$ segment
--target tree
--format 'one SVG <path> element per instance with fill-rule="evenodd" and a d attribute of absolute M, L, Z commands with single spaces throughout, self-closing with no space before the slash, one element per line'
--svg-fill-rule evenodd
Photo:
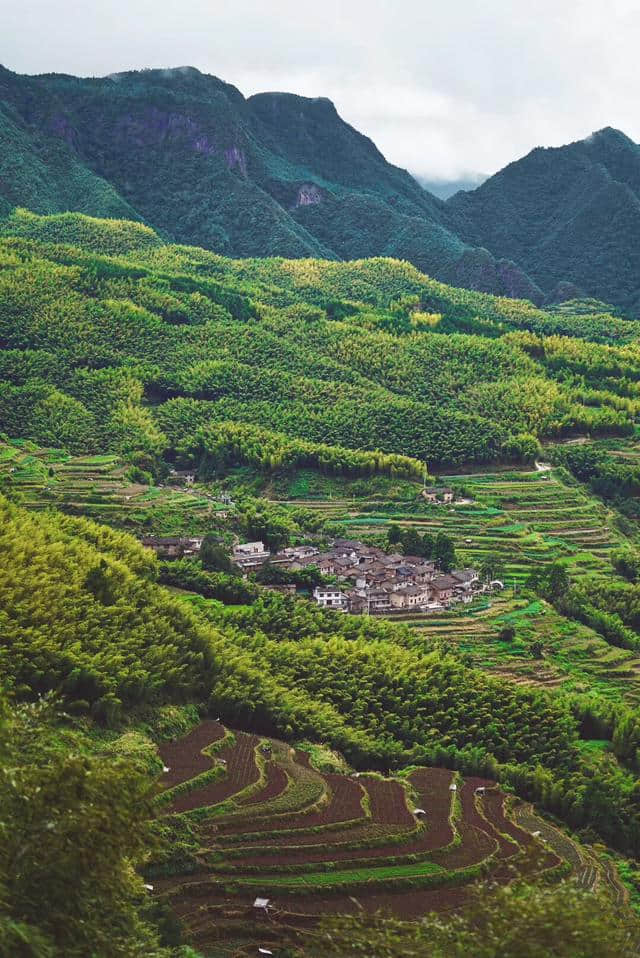
<path fill-rule="evenodd" d="M 565 882 L 559 886 L 508 885 L 496 891 L 494 887 L 481 885 L 472 894 L 471 904 L 462 913 L 444 918 L 435 914 L 428 915 L 419 922 L 408 922 L 380 916 L 356 916 L 328 918 L 322 922 L 322 954 L 329 958 L 348 955 L 358 958 L 412 958 L 419 955 L 428 958 L 561 958 L 613 958 L 634 953 L 640 942 L 640 924 L 635 916 L 615 910 L 604 896 L 582 890 L 573 882 Z"/>
<path fill-rule="evenodd" d="M 537 639 L 532 642 L 530 646 L 530 650 L 533 658 L 538 659 L 542 659 L 544 652 L 544 646 L 541 640 Z"/>
<path fill-rule="evenodd" d="M 456 566 L 456 555 L 453 540 L 443 532 L 439 532 L 436 537 L 433 547 L 432 557 L 441 570 L 446 573 L 451 571 Z"/>
<path fill-rule="evenodd" d="M 409 527 L 401 531 L 401 542 L 405 554 L 410 555 L 420 555 L 422 547 L 422 540 L 420 535 L 415 528 Z"/>
<path fill-rule="evenodd" d="M 523 433 L 510 437 L 503 445 L 502 450 L 505 454 L 509 458 L 524 462 L 532 462 L 541 454 L 541 447 L 537 438 L 529 433 Z"/>
<path fill-rule="evenodd" d="M 498 636 L 501 641 L 512 642 L 515 638 L 516 633 L 515 629 L 511 626 L 507 625 L 500 629 Z"/>
<path fill-rule="evenodd" d="M 52 728 L 56 716 L 49 701 L 12 708 L 0 700 L 0 954 L 32 958 L 84 958 L 88 955 L 108 955 L 117 958 L 169 956 L 145 915 L 147 893 L 133 866 L 140 864 L 155 842 L 151 810 L 152 788 L 149 777 L 130 762 L 91 754 L 91 742 L 78 733 Z"/>
<path fill-rule="evenodd" d="M 554 599 L 561 597 L 568 591 L 570 584 L 569 576 L 566 567 L 559 563 L 554 563 L 549 567 L 548 574 L 548 591 L 551 598 Z"/>
<path fill-rule="evenodd" d="M 612 564 L 616 572 L 631 582 L 635 583 L 640 576 L 640 555 L 629 547 L 624 547 L 612 552 L 611 557 Z"/>
<path fill-rule="evenodd" d="M 230 574 L 234 573 L 239 574 L 239 571 L 229 556 L 227 551 L 215 536 L 209 532 L 204 538 L 201 547 L 199 555 L 203 568 L 208 571 L 218 571 Z"/>
<path fill-rule="evenodd" d="M 88 571 L 84 581 L 84 586 L 94 597 L 98 601 L 106 606 L 110 606 L 116 601 L 117 593 L 117 584 L 106 560 L 101 558 L 99 563 Z"/>
<path fill-rule="evenodd" d="M 490 553 L 483 560 L 480 566 L 480 576 L 483 582 L 490 582 L 494 580 L 504 580 L 505 572 L 505 568 L 503 560 L 498 554 Z"/>
<path fill-rule="evenodd" d="M 395 523 L 391 523 L 388 527 L 387 532 L 387 541 L 390 546 L 400 544 L 402 541 L 402 531 L 400 527 Z"/>

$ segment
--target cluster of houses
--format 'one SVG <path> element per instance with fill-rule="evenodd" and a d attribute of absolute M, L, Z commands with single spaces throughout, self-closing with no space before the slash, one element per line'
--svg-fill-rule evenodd
<path fill-rule="evenodd" d="M 319 606 L 358 614 L 386 614 L 405 611 L 434 612 L 448 608 L 454 604 L 471 602 L 475 595 L 489 588 L 502 588 L 502 583 L 483 584 L 474 569 L 454 570 L 446 574 L 439 571 L 434 562 L 417 556 L 385 553 L 383 549 L 354 540 L 335 539 L 327 551 L 321 551 L 311 543 L 293 546 L 276 553 L 269 552 L 261 541 L 238 543 L 233 547 L 232 560 L 247 576 L 266 563 L 292 571 L 299 571 L 313 566 L 324 576 L 334 578 L 337 584 L 318 585 L 313 592 L 313 598 Z M 198 555 L 202 542 L 202 538 L 149 536 L 142 539 L 143 544 L 154 549 L 162 558 L 180 558 Z M 295 592 L 295 585 L 279 586 L 281 591 Z"/>
<path fill-rule="evenodd" d="M 335 539 L 328 551 L 320 552 L 314 545 L 299 545 L 271 555 L 261 542 L 244 543 L 233 548 L 233 561 L 246 572 L 251 572 L 268 560 L 272 565 L 294 571 L 312 567 L 325 576 L 335 577 L 339 584 L 317 586 L 312 595 L 319 606 L 356 613 L 386 613 L 404 611 L 437 611 L 458 602 L 470 602 L 475 594 L 484 588 L 475 569 L 455 570 L 448 574 L 441 573 L 433 562 L 417 556 L 385 553 L 382 549 L 353 540 Z"/>
<path fill-rule="evenodd" d="M 471 569 L 455 570 L 447 574 L 440 572 L 432 561 L 416 556 L 386 553 L 381 549 L 357 541 L 337 539 L 329 552 L 304 561 L 313 564 L 323 573 L 336 576 L 340 581 L 340 586 L 319 586 L 314 591 L 314 599 L 320 606 L 339 609 L 353 613 L 388 613 L 404 611 L 439 611 L 459 602 L 470 603 L 476 593 L 483 589 L 477 572 Z"/>

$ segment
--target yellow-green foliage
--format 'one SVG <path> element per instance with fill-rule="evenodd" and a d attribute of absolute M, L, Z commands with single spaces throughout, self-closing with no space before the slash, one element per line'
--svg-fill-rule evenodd
<path fill-rule="evenodd" d="M 118 255 L 141 249 L 160 245 L 161 241 L 156 232 L 143 224 L 127 220 L 101 219 L 75 213 L 64 213 L 43 217 L 38 216 L 25 209 L 16 208 L 0 231 L 30 239 L 36 239 L 43 242 L 77 246 L 109 255 Z"/>
<path fill-rule="evenodd" d="M 113 450 L 135 459 L 155 460 L 211 422 L 246 423 L 311 444 L 342 447 L 330 456 L 337 463 L 346 448 L 409 457 L 437 465 L 517 457 L 513 436 L 526 431 L 539 438 L 582 432 L 632 433 L 640 382 L 640 365 L 635 345 L 606 345 L 601 342 L 631 339 L 637 332 L 635 324 L 588 314 L 548 313 L 527 303 L 456 289 L 430 279 L 408 264 L 386 258 L 343 263 L 317 260 L 229 260 L 203 250 L 165 245 L 142 225 L 116 221 L 93 221 L 79 215 L 46 218 L 20 211 L 6 224 L 0 246 L 0 335 L 6 348 L 0 352 L 0 429 L 14 437 L 29 437 L 78 452 Z"/>

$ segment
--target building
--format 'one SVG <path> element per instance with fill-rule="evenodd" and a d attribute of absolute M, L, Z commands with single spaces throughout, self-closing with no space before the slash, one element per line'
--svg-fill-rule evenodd
<path fill-rule="evenodd" d="M 277 592 L 281 594 L 291 596 L 295 596 L 297 592 L 295 584 L 272 584 L 264 587 L 266 591 Z"/>
<path fill-rule="evenodd" d="M 145 536 L 140 539 L 142 545 L 153 550 L 160 558 L 167 559 L 176 559 L 195 556 L 199 554 L 202 544 L 203 539 L 200 537 L 171 537 Z"/>
<path fill-rule="evenodd" d="M 348 596 L 337 587 L 333 586 L 319 586 L 314 589 L 313 596 L 317 604 L 323 608 L 331 608 L 346 611 L 349 605 Z"/>
<path fill-rule="evenodd" d="M 453 489 L 449 487 L 425 487 L 421 494 L 426 501 L 433 503 L 441 502 L 447 504 L 453 502 L 455 499 L 455 494 Z"/>
<path fill-rule="evenodd" d="M 239 544 L 234 546 L 232 558 L 236 565 L 245 570 L 256 568 L 260 566 L 270 558 L 270 552 L 265 549 L 263 542 L 258 541 Z"/>
<path fill-rule="evenodd" d="M 392 608 L 391 601 L 391 593 L 385 589 L 381 588 L 373 588 L 368 590 L 365 597 L 367 601 L 367 611 L 372 613 L 388 611 Z"/>
<path fill-rule="evenodd" d="M 458 580 L 451 575 L 435 575 L 430 584 L 433 598 L 441 604 L 446 604 L 450 602 L 454 595 L 454 590 L 461 585 Z"/>
<path fill-rule="evenodd" d="M 173 485 L 185 485 L 190 486 L 194 484 L 195 480 L 195 474 L 185 470 L 179 470 L 171 469 L 166 482 Z"/>
<path fill-rule="evenodd" d="M 390 603 L 392 608 L 399 609 L 419 609 L 426 606 L 430 598 L 430 590 L 427 584 L 419 585 L 402 585 L 390 594 Z"/>
<path fill-rule="evenodd" d="M 451 574 L 460 584 L 460 587 L 466 592 L 470 592 L 475 587 L 477 588 L 479 584 L 479 576 L 477 571 L 472 569 L 467 569 L 465 570 L 453 570 Z"/>

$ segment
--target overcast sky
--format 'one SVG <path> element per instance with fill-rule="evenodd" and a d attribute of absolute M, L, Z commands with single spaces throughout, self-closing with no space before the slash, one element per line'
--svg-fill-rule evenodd
<path fill-rule="evenodd" d="M 55 71 L 98 76 L 123 69 L 191 65 L 235 84 L 246 94 L 273 89 L 331 98 L 346 121 L 371 136 L 390 161 L 432 178 L 454 178 L 471 171 L 493 172 L 537 145 L 561 145 L 608 125 L 618 127 L 640 142 L 639 0 L 405 0 L 146 0 L 0 0 L 0 62 L 15 71 L 29 73 Z"/>

